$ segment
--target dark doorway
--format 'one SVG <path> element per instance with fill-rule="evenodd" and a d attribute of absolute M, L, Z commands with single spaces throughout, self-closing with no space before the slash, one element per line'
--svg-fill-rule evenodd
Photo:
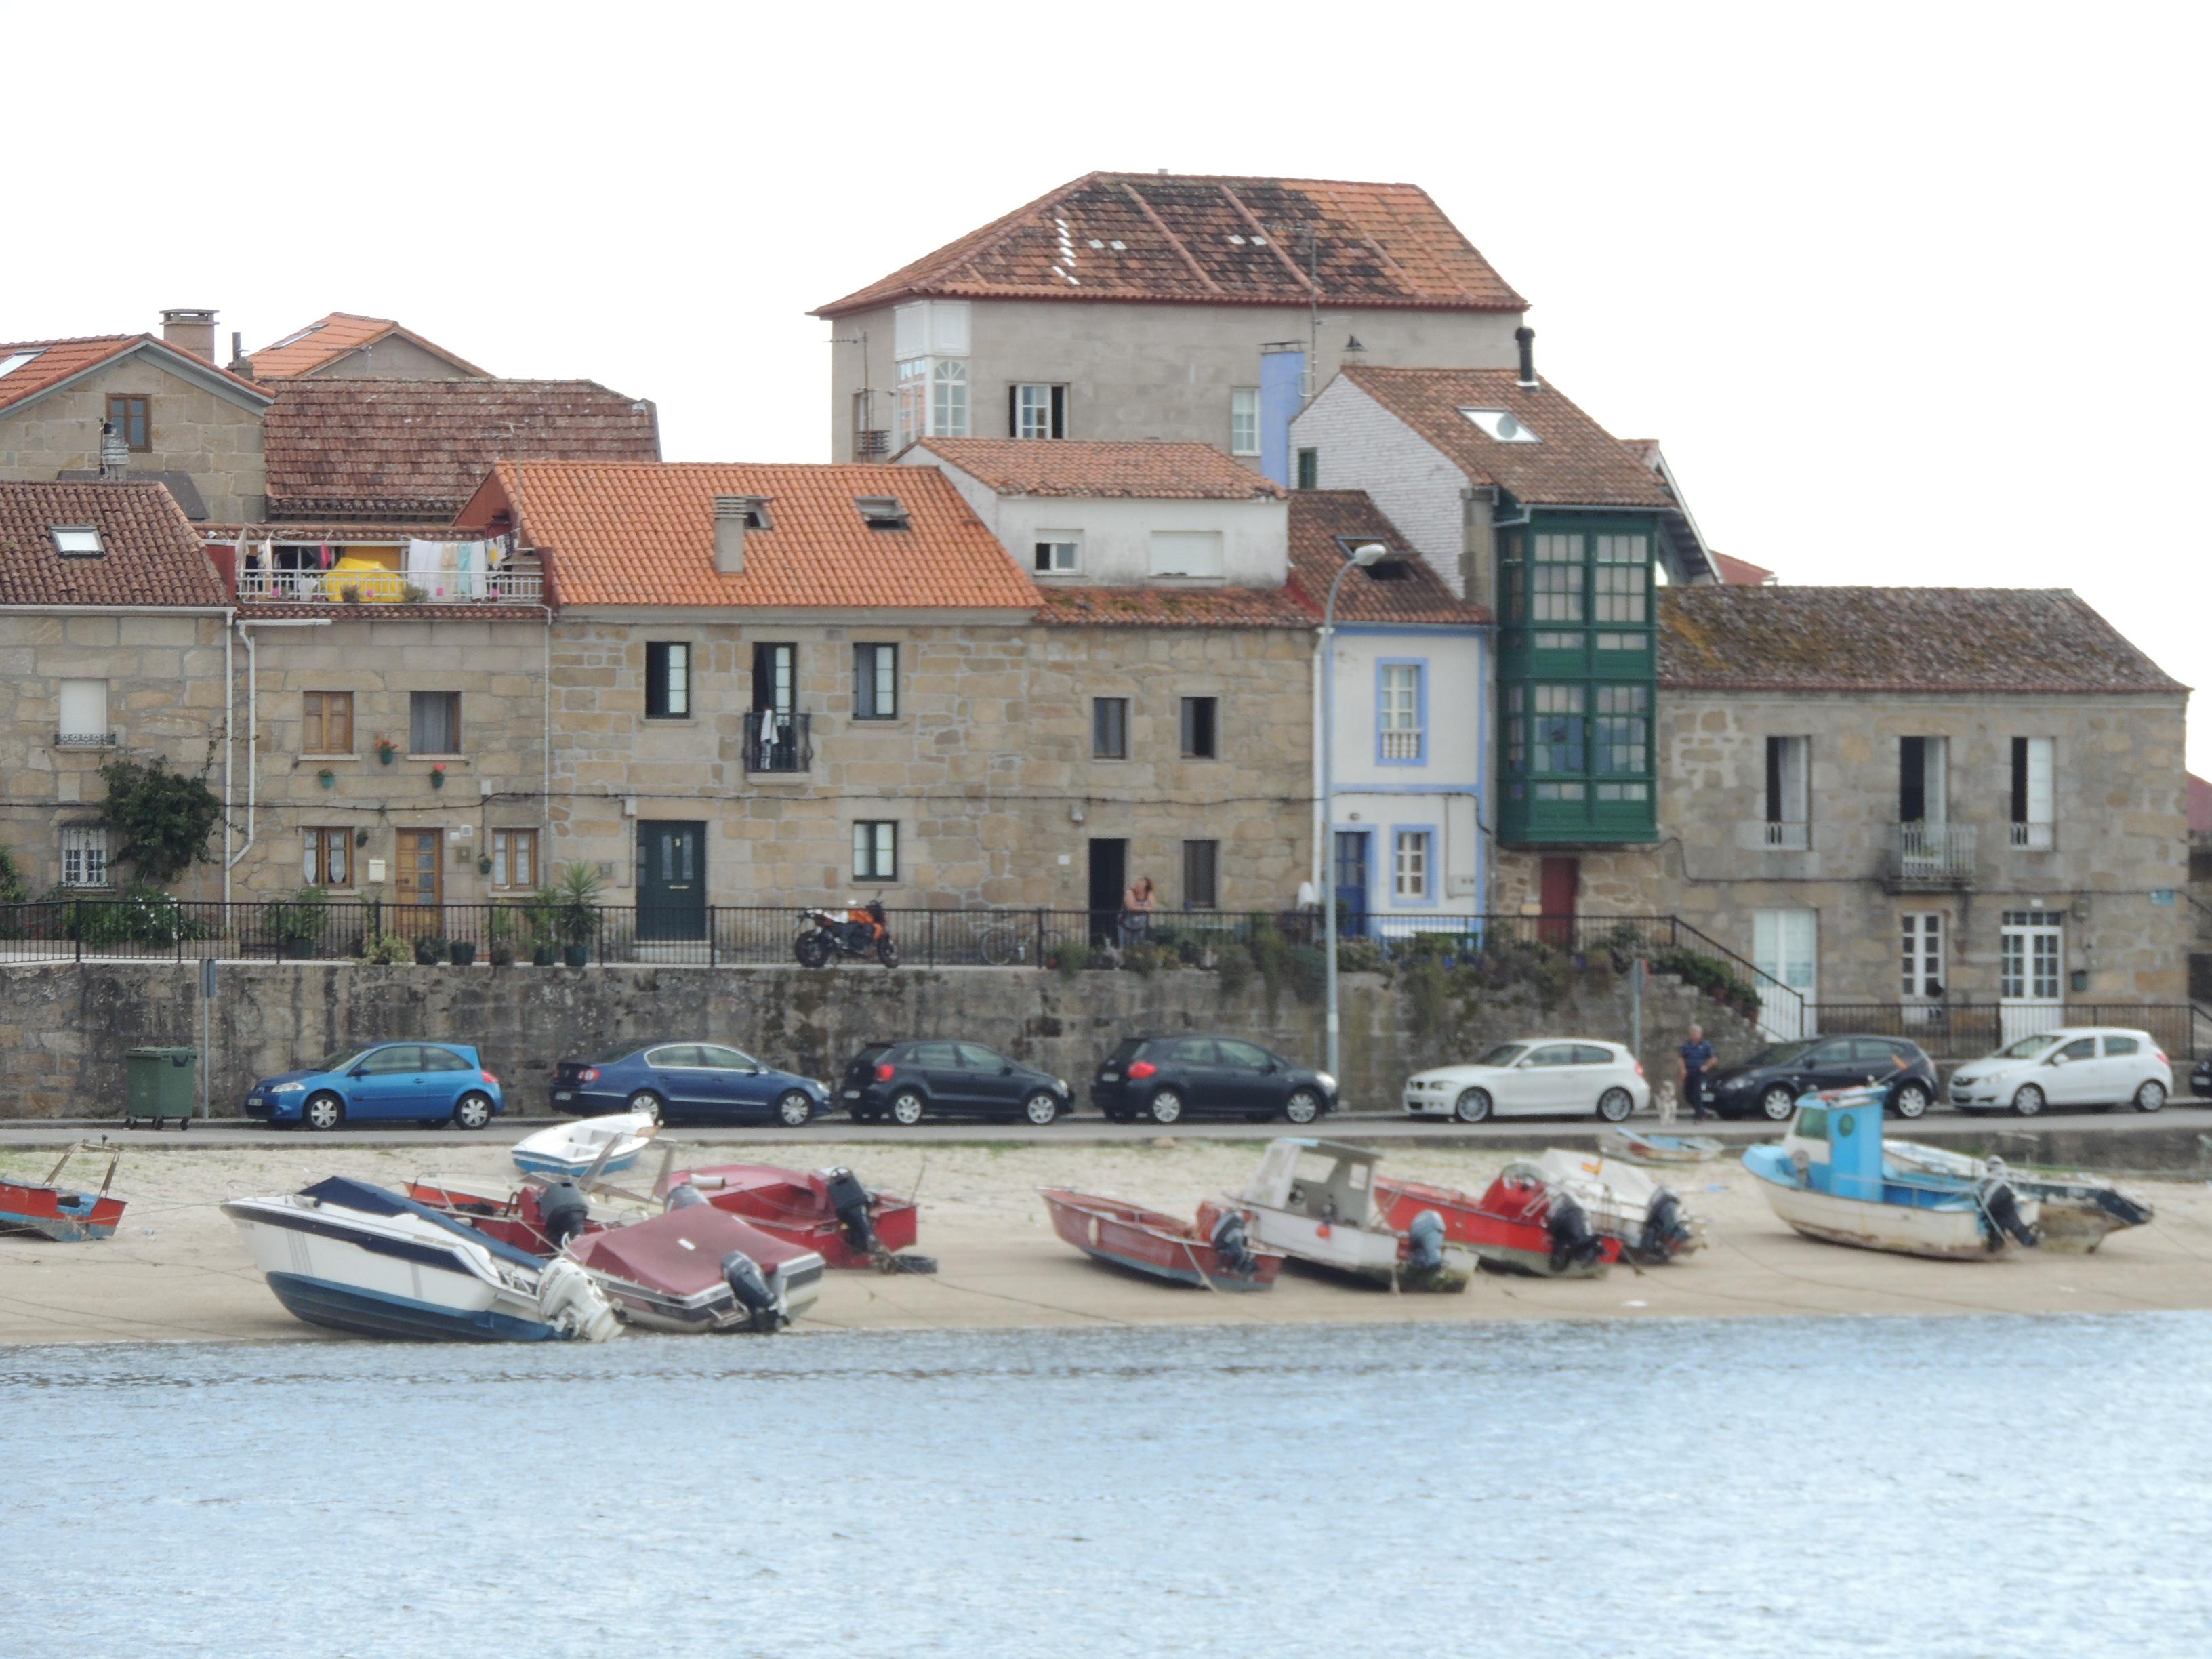
<path fill-rule="evenodd" d="M 1334 834 L 1334 898 L 1341 937 L 1359 938 L 1366 935 L 1370 875 L 1369 832 L 1339 830 Z"/>
<path fill-rule="evenodd" d="M 1541 942 L 1556 949 L 1571 948 L 1579 883 L 1579 863 L 1576 856 L 1543 857 L 1540 867 L 1540 936 Z"/>
<path fill-rule="evenodd" d="M 696 940 L 706 938 L 707 907 L 704 824 L 697 822 L 641 821 L 638 827 L 637 936 L 641 940 Z"/>
<path fill-rule="evenodd" d="M 1113 945 L 1119 944 L 1116 923 L 1127 884 L 1127 841 L 1118 838 L 1092 838 L 1089 842 L 1088 884 L 1091 938 L 1093 944 Z"/>

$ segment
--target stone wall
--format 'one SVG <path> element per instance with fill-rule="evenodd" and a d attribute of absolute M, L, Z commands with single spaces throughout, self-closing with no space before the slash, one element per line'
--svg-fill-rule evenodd
<path fill-rule="evenodd" d="M 1095 1065 L 1124 1035 L 1195 1030 L 1239 1032 L 1309 1064 L 1322 1060 L 1322 1009 L 1285 989 L 1273 1002 L 1257 981 L 1231 996 L 1210 972 L 1087 972 L 1070 978 L 1024 969 L 925 971 L 675 969 L 373 968 L 327 964 L 223 964 L 212 1009 L 212 1081 L 217 1115 L 231 1114 L 252 1078 L 318 1060 L 366 1042 L 422 1036 L 476 1044 L 517 1110 L 542 1113 L 552 1063 L 628 1042 L 691 1033 L 736 1044 L 771 1062 L 834 1081 L 858 1046 L 876 1037 L 956 1035 L 981 1041 L 1067 1078 L 1082 1091 Z M 90 963 L 0 968 L 0 1051 L 8 1054 L 11 1084 L 0 1117 L 104 1117 L 119 1109 L 129 1047 L 198 1045 L 198 976 L 190 964 Z M 1517 985 L 1459 1004 L 1436 1030 L 1422 1036 L 1411 994 L 1378 974 L 1348 975 L 1343 981 L 1343 1079 L 1347 1106 L 1395 1109 L 1401 1080 L 1417 1068 L 1470 1055 L 1496 1039 L 1542 1034 L 1627 1041 L 1631 1017 L 1626 979 L 1601 970 L 1574 979 L 1547 1008 L 1533 986 Z M 1644 1060 L 1650 1076 L 1671 1077 L 1670 1051 L 1691 1021 L 1702 1022 L 1726 1056 L 1745 1052 L 1754 1040 L 1744 1021 L 1672 981 L 1655 979 L 1645 994 Z"/>
<path fill-rule="evenodd" d="M 258 412 L 170 373 L 147 352 L 100 368 L 80 381 L 0 416 L 0 479 L 51 482 L 64 470 L 97 471 L 100 465 L 100 429 L 109 394 L 143 395 L 149 398 L 150 452 L 129 456 L 132 471 L 180 471 L 190 475 L 201 495 L 208 519 L 216 524 L 259 520 L 266 510 L 262 419 Z"/>

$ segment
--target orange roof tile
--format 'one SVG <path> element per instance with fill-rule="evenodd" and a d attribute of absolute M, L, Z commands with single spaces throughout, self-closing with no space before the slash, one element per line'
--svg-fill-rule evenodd
<path fill-rule="evenodd" d="M 888 465 L 501 462 L 456 522 L 490 526 L 519 495 L 524 541 L 542 554 L 553 602 L 561 605 L 684 605 L 823 608 L 1034 609 L 1038 592 L 939 470 Z M 715 496 L 766 496 L 769 528 L 747 532 L 743 572 L 723 576 L 714 567 Z M 872 529 L 854 505 L 856 498 L 895 497 L 908 512 L 907 528 Z"/>
<path fill-rule="evenodd" d="M 1206 499 L 1281 498 L 1287 491 L 1206 443 L 1164 441 L 1075 441 L 1030 440 L 933 438 L 916 441 L 904 454 L 927 453 L 960 468 L 997 493 L 1036 495 Z"/>
<path fill-rule="evenodd" d="M 1426 195 L 1414 185 L 1256 178 L 1093 173 L 1062 186 L 852 294 L 813 313 L 828 318 L 910 298 L 928 296 L 1304 305 L 1317 286 L 1326 304 L 1519 312 L 1527 306 Z"/>
<path fill-rule="evenodd" d="M 1711 555 L 1723 584 L 1733 586 L 1761 586 L 1774 584 L 1776 578 L 1775 571 L 1750 562 L 1715 551 Z"/>
<path fill-rule="evenodd" d="M 483 370 L 390 319 L 334 312 L 274 344 L 248 356 L 258 380 L 279 380 L 308 374 L 340 356 L 394 334 L 477 377 L 490 378 Z"/>
<path fill-rule="evenodd" d="M 1085 586 L 1051 584 L 1044 586 L 1036 619 L 1049 625 L 1127 627 L 1176 626 L 1312 629 L 1316 619 L 1291 588 L 1176 587 L 1142 586 Z"/>
<path fill-rule="evenodd" d="M 1459 600 L 1437 573 L 1423 560 L 1364 490 L 1300 490 L 1291 496 L 1289 551 L 1291 587 L 1317 617 L 1324 613 L 1329 586 L 1348 559 L 1350 547 L 1378 541 L 1403 556 L 1346 577 L 1339 591 L 1336 617 L 1341 622 L 1472 626 L 1492 620 L 1486 610 Z M 1392 575 L 1377 577 L 1377 569 L 1391 570 Z"/>
<path fill-rule="evenodd" d="M 144 349 L 219 380 L 252 393 L 264 403 L 272 396 L 269 390 L 152 335 L 137 334 L 0 343 L 0 362 L 19 354 L 30 354 L 29 361 L 0 377 L 0 410 L 22 403 L 77 375 L 135 350 Z"/>
<path fill-rule="evenodd" d="M 101 483 L 0 482 L 0 603 L 16 605 L 68 605 L 220 606 L 227 603 L 223 588 L 194 528 L 164 486 L 155 483 L 119 481 Z M 100 532 L 104 550 L 97 556 L 63 556 L 55 548 L 52 532 L 54 526 L 90 526 Z"/>

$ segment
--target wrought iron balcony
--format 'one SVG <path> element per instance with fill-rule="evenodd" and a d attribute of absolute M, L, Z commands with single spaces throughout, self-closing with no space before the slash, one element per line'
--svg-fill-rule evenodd
<path fill-rule="evenodd" d="M 251 568 L 239 573 L 237 592 L 239 599 L 294 603 L 418 604 L 516 604 L 535 605 L 542 602 L 544 582 L 541 570 L 501 569 L 416 573 L 332 569 L 293 570 Z"/>
<path fill-rule="evenodd" d="M 53 738 L 53 746 L 59 748 L 80 748 L 96 749 L 118 747 L 118 736 L 114 731 L 92 732 L 57 732 Z"/>
<path fill-rule="evenodd" d="M 745 715 L 745 769 L 750 773 L 803 773 L 810 769 L 811 757 L 810 714 L 787 710 L 755 710 Z"/>
<path fill-rule="evenodd" d="M 1905 886 L 1961 887 L 1972 884 L 1976 869 L 1977 836 L 1975 826 L 1912 822 L 1898 824 L 1892 878 L 1895 884 Z"/>
<path fill-rule="evenodd" d="M 1805 822 L 1785 822 L 1768 821 L 1763 825 L 1764 836 L 1763 845 L 1767 850 L 1796 852 L 1807 851 L 1809 847 L 1809 824 Z"/>
<path fill-rule="evenodd" d="M 2011 823 L 2011 847 L 2017 850 L 2051 851 L 2054 845 L 2054 826 L 2048 823 Z"/>

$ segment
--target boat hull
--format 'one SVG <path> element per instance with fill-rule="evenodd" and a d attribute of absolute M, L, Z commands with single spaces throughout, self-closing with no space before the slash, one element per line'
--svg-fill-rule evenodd
<path fill-rule="evenodd" d="M 1619 1240 L 1604 1237 L 1594 1259 L 1554 1266 L 1552 1236 L 1541 1213 L 1517 1213 L 1490 1207 L 1471 1194 L 1422 1183 L 1377 1179 L 1375 1190 L 1387 1222 L 1402 1230 L 1424 1211 L 1434 1211 L 1444 1223 L 1446 1237 L 1468 1248 L 1488 1268 L 1543 1278 L 1603 1278 L 1620 1253 Z"/>
<path fill-rule="evenodd" d="M 1253 1249 L 1254 1270 L 1247 1275 L 1232 1270 L 1199 1230 L 1173 1217 L 1113 1200 L 1049 1188 L 1042 1191 L 1058 1237 L 1095 1261 L 1182 1285 L 1235 1292 L 1265 1291 L 1273 1285 L 1285 1259 L 1279 1252 Z"/>
<path fill-rule="evenodd" d="M 2042 1248 L 2061 1254 L 2093 1254 L 2111 1233 L 2148 1223 L 2155 1213 L 2148 1204 L 2111 1182 L 2084 1173 L 2010 1166 L 2002 1162 L 1917 1142 L 1887 1141 L 1885 1149 L 1886 1162 L 1904 1170 L 1948 1175 L 1963 1179 L 1996 1179 L 2008 1183 L 2019 1197 L 2038 1201 Z"/>
<path fill-rule="evenodd" d="M 403 1340 L 504 1342 L 562 1340 L 563 1334 L 534 1317 L 520 1317 L 489 1308 L 467 1310 L 284 1272 L 269 1272 L 264 1277 L 281 1305 L 302 1322 L 367 1337 Z"/>
<path fill-rule="evenodd" d="M 126 1204 L 123 1199 L 76 1192 L 45 1186 L 0 1182 L 0 1235 L 40 1236 L 60 1243 L 111 1237 L 115 1233 Z"/>
<path fill-rule="evenodd" d="M 754 1312 L 740 1300 L 721 1272 L 720 1262 L 733 1249 L 750 1259 L 768 1280 L 784 1322 L 799 1318 L 817 1301 L 826 1267 L 819 1255 L 765 1234 L 745 1221 L 703 1204 L 569 1240 L 563 1257 L 580 1264 L 629 1324 L 680 1334 L 756 1329 Z"/>
<path fill-rule="evenodd" d="M 1692 1164 L 1712 1161 L 1725 1149 L 1723 1142 L 1710 1137 L 1649 1134 L 1632 1130 L 1621 1129 L 1600 1132 L 1599 1146 L 1605 1155 L 1644 1164 Z"/>
<path fill-rule="evenodd" d="M 523 1172 L 551 1176 L 581 1177 L 596 1170 L 603 1176 L 632 1169 L 653 1139 L 657 1128 L 649 1114 L 623 1113 L 562 1123 L 526 1137 L 513 1146 L 510 1158 Z"/>
<path fill-rule="evenodd" d="M 1947 1206 L 1911 1206 L 1859 1199 L 1838 1198 L 1778 1182 L 1753 1168 L 1776 1215 L 1800 1234 L 1825 1242 L 1887 1253 L 1948 1260 L 1988 1260 L 2004 1252 L 1987 1242 L 1979 1210 L 1969 1201 Z"/>
<path fill-rule="evenodd" d="M 771 1166 L 732 1165 L 687 1170 L 670 1177 L 670 1185 L 689 1184 L 697 1188 L 714 1207 L 734 1215 L 769 1236 L 820 1255 L 830 1268 L 849 1271 L 878 1269 L 878 1255 L 854 1248 L 819 1185 L 800 1172 Z M 918 1205 L 876 1194 L 868 1206 L 869 1223 L 883 1251 L 892 1254 L 912 1248 L 918 1239 Z"/>

